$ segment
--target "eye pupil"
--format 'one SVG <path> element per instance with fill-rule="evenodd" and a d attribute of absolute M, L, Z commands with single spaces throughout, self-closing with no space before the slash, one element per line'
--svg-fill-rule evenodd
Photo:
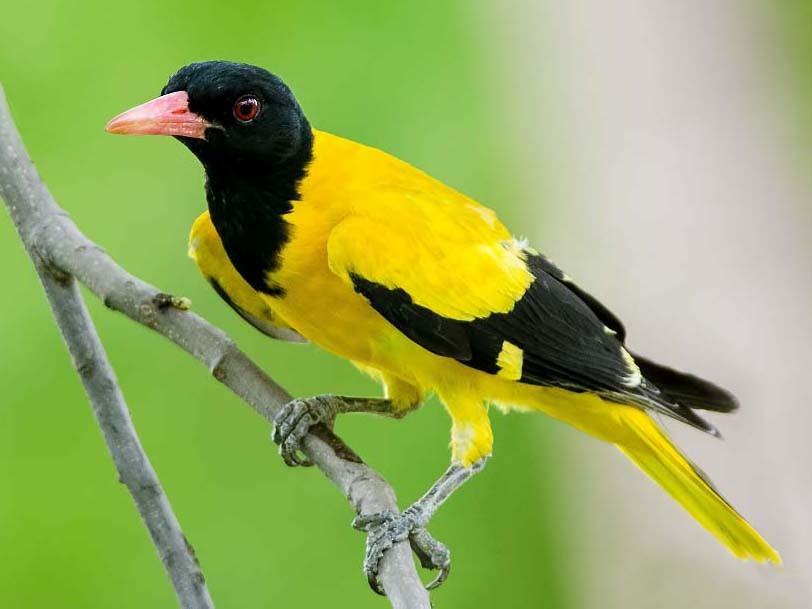
<path fill-rule="evenodd" d="M 234 105 L 234 115 L 236 119 L 242 122 L 249 122 L 255 118 L 259 111 L 260 107 L 259 101 L 256 97 L 249 95 L 239 98 Z"/>

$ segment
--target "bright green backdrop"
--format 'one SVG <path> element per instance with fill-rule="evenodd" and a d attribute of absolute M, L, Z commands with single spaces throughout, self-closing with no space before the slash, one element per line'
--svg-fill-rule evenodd
<path fill-rule="evenodd" d="M 346 363 L 312 348 L 272 343 L 239 320 L 206 286 L 185 254 L 188 227 L 204 206 L 201 170 L 192 156 L 174 141 L 158 138 L 116 138 L 102 132 L 106 119 L 157 94 L 172 71 L 191 61 L 219 58 L 257 63 L 278 73 L 291 85 L 314 125 L 391 151 L 495 208 L 509 224 L 520 226 L 519 194 L 509 175 L 511 140 L 500 133 L 492 107 L 505 108 L 478 33 L 483 23 L 466 12 L 467 2 L 203 2 L 73 3 L 45 0 L 3 4 L 0 22 L 0 75 L 22 134 L 49 188 L 81 228 L 129 270 L 166 290 L 191 297 L 196 311 L 227 330 L 256 360 L 295 395 L 334 392 L 375 396 L 379 389 Z M 212 596 L 219 607 L 382 607 L 386 602 L 369 592 L 360 569 L 364 539 L 349 527 L 352 514 L 344 498 L 315 471 L 289 470 L 278 459 L 264 423 L 173 345 L 92 302 L 92 311 L 124 389 L 139 432 L 207 576 Z M 25 609 L 50 607 L 117 608 L 173 607 L 172 591 L 125 489 L 119 483 L 34 275 L 8 220 L 0 215 L 0 248 L 4 287 L 0 305 L 0 607 Z M 571 560 L 562 542 L 577 531 L 558 499 L 565 484 L 555 466 L 563 458 L 544 418 L 495 415 L 496 457 L 479 479 L 459 493 L 435 519 L 431 530 L 453 548 L 453 577 L 433 598 L 442 607 L 537 606 L 567 608 Z M 434 399 L 423 410 L 401 422 L 349 417 L 338 422 L 339 433 L 395 485 L 403 504 L 416 498 L 448 463 L 448 419 Z"/>

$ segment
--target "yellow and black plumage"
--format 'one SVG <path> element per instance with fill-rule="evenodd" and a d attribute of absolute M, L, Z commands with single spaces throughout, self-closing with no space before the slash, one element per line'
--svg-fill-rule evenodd
<path fill-rule="evenodd" d="M 122 133 L 164 133 L 178 136 L 206 167 L 208 210 L 193 225 L 189 250 L 205 277 L 242 317 L 270 336 L 312 342 L 347 359 L 382 380 L 395 410 L 409 411 L 431 390 L 438 395 L 452 418 L 452 461 L 465 469 L 491 455 L 493 440 L 488 417 L 488 405 L 542 411 L 602 440 L 613 443 L 672 496 L 737 557 L 780 562 L 778 554 L 712 487 L 702 473 L 671 443 L 651 415 L 658 412 L 715 434 L 695 410 L 732 411 L 737 405 L 732 395 L 708 382 L 632 355 L 625 347 L 625 328 L 611 312 L 570 280 L 552 262 L 510 234 L 490 210 L 405 163 L 378 150 L 311 128 L 292 95 L 280 80 L 257 67 L 211 61 L 185 67 L 170 80 L 161 98 L 114 119 L 108 129 Z M 154 104 L 171 99 L 180 109 L 164 112 Z"/>

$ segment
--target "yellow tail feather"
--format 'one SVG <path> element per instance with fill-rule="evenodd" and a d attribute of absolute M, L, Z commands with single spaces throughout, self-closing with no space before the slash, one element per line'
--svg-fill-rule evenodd
<path fill-rule="evenodd" d="M 634 433 L 637 441 L 625 446 L 618 446 L 635 464 L 661 486 L 703 526 L 737 557 L 743 559 L 751 558 L 759 562 L 769 561 L 781 565 L 781 557 L 743 517 L 737 513 L 670 441 L 656 423 L 645 412 L 634 409 L 630 409 L 622 415 L 622 422 Z"/>

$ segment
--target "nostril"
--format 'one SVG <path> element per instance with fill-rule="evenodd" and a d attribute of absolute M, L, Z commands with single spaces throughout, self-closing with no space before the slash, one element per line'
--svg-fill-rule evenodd
<path fill-rule="evenodd" d="M 182 108 L 177 108 L 179 109 L 172 110 L 171 114 L 178 115 L 184 114 L 188 113 L 188 109 Z"/>

